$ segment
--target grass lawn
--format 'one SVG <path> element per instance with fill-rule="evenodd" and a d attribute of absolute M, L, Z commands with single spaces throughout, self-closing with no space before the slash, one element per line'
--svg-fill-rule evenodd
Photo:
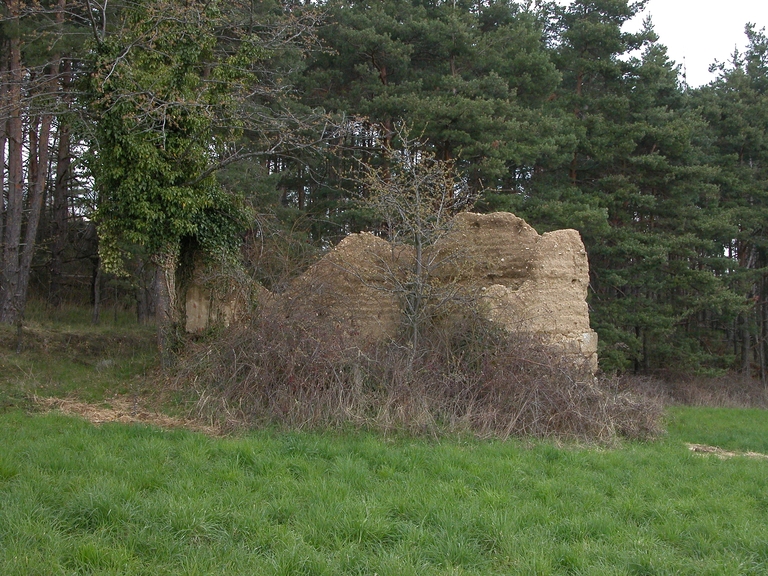
<path fill-rule="evenodd" d="M 278 575 L 597 574 L 636 575 L 667 574 L 768 574 L 768 460 L 739 456 L 727 459 L 690 453 L 685 443 L 712 444 L 731 451 L 768 453 L 768 411 L 673 407 L 668 411 L 668 436 L 653 443 L 627 443 L 617 448 L 558 446 L 551 442 L 491 441 L 456 438 L 439 441 L 358 433 L 287 433 L 269 430 L 221 440 L 185 430 L 170 431 L 144 425 L 104 424 L 99 426 L 57 413 L 31 413 L 30 395 L 69 397 L 100 403 L 115 394 L 146 393 L 144 375 L 155 363 L 152 328 L 109 325 L 97 328 L 63 318 L 51 326 L 32 322 L 25 329 L 23 354 L 15 355 L 15 331 L 0 326 L 0 575 Z"/>
<path fill-rule="evenodd" d="M 166 431 L 146 426 L 107 424 L 99 427 L 61 414 L 30 415 L 15 409 L 0 415 L 0 575 L 59 574 L 376 574 L 380 575 L 485 574 L 768 574 L 768 461 L 739 457 L 724 460 L 690 453 L 684 442 L 719 442 L 726 449 L 764 450 L 768 412 L 678 408 L 671 412 L 668 438 L 649 444 L 632 443 L 616 449 L 558 447 L 551 443 L 495 442 L 457 439 L 436 441 L 346 433 L 335 434 L 260 432 L 226 440 L 185 431 Z"/>
<path fill-rule="evenodd" d="M 60 320 L 43 322 L 32 320 L 23 329 L 22 353 L 16 354 L 17 334 L 15 327 L 0 324 L 0 411 L 12 408 L 31 408 L 29 398 L 33 395 L 61 398 L 75 396 L 84 401 L 97 402 L 115 394 L 127 394 L 140 393 L 146 386 L 144 375 L 156 365 L 156 343 L 154 327 L 138 325 L 121 317 L 117 326 L 111 318 L 99 326 L 90 325 L 88 314 L 67 316 L 64 311 Z"/>

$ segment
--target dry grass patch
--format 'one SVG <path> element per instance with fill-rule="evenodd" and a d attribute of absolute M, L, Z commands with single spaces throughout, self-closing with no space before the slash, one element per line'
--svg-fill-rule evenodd
<path fill-rule="evenodd" d="M 58 410 L 64 414 L 79 416 L 95 424 L 100 424 L 113 422 L 128 423 L 138 423 L 152 425 L 167 429 L 182 428 L 215 436 L 221 435 L 222 431 L 219 427 L 212 425 L 206 425 L 194 419 L 174 417 L 147 409 L 137 397 L 129 397 L 119 396 L 111 398 L 104 404 L 95 404 L 83 402 L 70 398 L 42 398 L 34 395 L 33 400 L 35 405 L 45 411 Z"/>
<path fill-rule="evenodd" d="M 741 456 L 756 459 L 768 459 L 768 455 L 756 452 L 749 451 L 747 452 L 738 452 L 725 450 L 719 447 L 700 444 L 687 443 L 686 445 L 691 452 L 701 455 L 713 455 L 721 459 L 726 459 Z"/>

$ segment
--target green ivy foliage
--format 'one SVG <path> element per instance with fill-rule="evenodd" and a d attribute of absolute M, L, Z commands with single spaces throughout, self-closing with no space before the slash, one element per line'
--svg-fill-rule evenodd
<path fill-rule="evenodd" d="M 239 199 L 220 188 L 212 169 L 217 148 L 229 134 L 216 133 L 217 120 L 229 112 L 235 97 L 225 86 L 228 81 L 248 81 L 243 62 L 258 56 L 258 51 L 247 42 L 226 59 L 217 60 L 217 37 L 214 25 L 218 15 L 216 4 L 141 1 L 130 5 L 122 16 L 122 27 L 93 44 L 88 64 L 91 71 L 85 82 L 89 113 L 95 118 L 93 139 L 89 162 L 99 196 L 96 215 L 101 242 L 100 249 L 103 266 L 110 271 L 120 270 L 122 265 L 120 245 L 124 243 L 142 246 L 151 254 L 174 253 L 184 238 L 193 238 L 207 251 L 226 251 L 235 248 L 245 214 Z"/>

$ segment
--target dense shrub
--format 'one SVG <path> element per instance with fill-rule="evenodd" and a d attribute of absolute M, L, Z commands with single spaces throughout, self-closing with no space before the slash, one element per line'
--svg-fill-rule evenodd
<path fill-rule="evenodd" d="M 759 379 L 748 375 L 730 372 L 719 376 L 709 377 L 692 375 L 655 378 L 647 376 L 625 376 L 618 381 L 619 388 L 657 399 L 665 405 L 678 405 L 741 408 L 768 408 L 768 386 Z"/>
<path fill-rule="evenodd" d="M 395 342 L 360 347 L 338 326 L 306 318 L 287 320 L 280 314 L 264 314 L 223 331 L 214 339 L 192 344 L 180 363 L 175 385 L 195 388 L 197 411 L 200 416 L 247 425 L 277 424 L 292 427 L 326 428 L 350 425 L 387 431 L 398 430 L 421 434 L 469 431 L 482 436 L 506 437 L 515 436 L 558 437 L 605 441 L 621 436 L 636 438 L 658 433 L 661 404 L 621 390 L 613 383 L 597 379 L 585 368 L 562 356 L 561 350 L 530 336 L 505 333 L 480 317 L 465 317 L 434 325 L 422 337 L 419 351 Z"/>

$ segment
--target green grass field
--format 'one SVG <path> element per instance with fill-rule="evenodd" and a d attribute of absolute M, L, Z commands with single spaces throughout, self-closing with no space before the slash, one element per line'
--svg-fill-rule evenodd
<path fill-rule="evenodd" d="M 65 309 L 54 322 L 33 320 L 24 325 L 21 354 L 16 353 L 17 335 L 15 327 L 0 325 L 0 411 L 14 407 L 31 408 L 29 400 L 32 395 L 59 397 L 75 396 L 89 402 L 100 401 L 111 395 L 137 393 L 147 386 L 145 376 L 156 364 L 155 327 L 132 324 L 121 316 L 116 326 L 112 317 L 99 326 L 91 326 L 88 315 Z"/>
<path fill-rule="evenodd" d="M 108 325 L 96 328 L 63 318 L 52 324 L 31 322 L 25 329 L 23 353 L 14 353 L 14 330 L 0 327 L 0 575 L 345 575 L 530 574 L 703 575 L 768 574 L 768 460 L 740 456 L 728 459 L 690 453 L 685 443 L 712 444 L 728 450 L 768 452 L 768 411 L 674 407 L 668 411 L 667 436 L 651 443 L 626 443 L 614 448 L 561 445 L 543 441 L 484 441 L 467 438 L 432 440 L 349 432 L 319 433 L 264 431 L 223 439 L 182 430 L 170 431 L 143 425 L 106 424 L 99 426 L 57 413 L 35 414 L 30 395 L 74 397 L 91 402 L 109 401 L 113 394 L 146 394 L 145 373 L 155 365 L 152 328 Z"/>
<path fill-rule="evenodd" d="M 226 440 L 184 431 L 166 431 L 151 427 L 108 424 L 98 427 L 62 414 L 30 415 L 14 409 L 0 417 L 0 575 L 59 574 L 329 574 L 413 575 L 451 574 L 768 574 L 768 461 L 739 457 L 724 460 L 690 453 L 685 442 L 720 442 L 723 448 L 759 450 L 765 446 L 768 412 L 679 408 L 671 412 L 670 433 L 664 440 L 612 449 L 456 439 L 435 441 L 345 433 L 332 434 L 260 432 Z"/>

